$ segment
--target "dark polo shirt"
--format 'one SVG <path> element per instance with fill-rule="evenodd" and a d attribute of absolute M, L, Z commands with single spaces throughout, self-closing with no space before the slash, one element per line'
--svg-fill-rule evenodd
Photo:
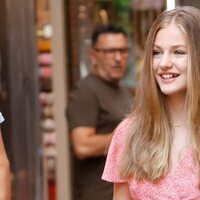
<path fill-rule="evenodd" d="M 98 133 L 104 134 L 111 133 L 119 123 L 126 115 L 129 112 L 131 100 L 129 91 L 123 87 L 119 85 L 114 85 L 109 83 L 94 75 L 90 74 L 85 78 L 80 80 L 76 85 L 72 93 L 71 93 L 67 111 L 67 115 L 69 127 L 70 131 L 71 130 L 76 127 L 83 126 L 88 126 L 95 127 Z M 112 200 L 112 195 L 113 185 L 102 180 L 101 181 L 101 177 L 103 170 L 105 162 L 105 156 L 80 160 L 73 156 L 73 163 L 72 167 L 73 175 L 73 180 L 74 200 Z"/>

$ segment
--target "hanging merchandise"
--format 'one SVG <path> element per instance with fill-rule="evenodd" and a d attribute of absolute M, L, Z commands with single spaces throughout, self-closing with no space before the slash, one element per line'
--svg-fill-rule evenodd
<path fill-rule="evenodd" d="M 165 4 L 165 0 L 132 0 L 132 8 L 138 10 L 149 10 L 153 9 L 157 10 L 161 9 L 164 5 Z"/>
<path fill-rule="evenodd" d="M 52 70 L 53 66 L 52 45 L 53 28 L 51 22 L 50 9 L 50 5 L 49 0 L 37 0 L 36 7 L 37 7 L 36 20 L 37 18 L 36 25 L 36 30 L 38 53 L 38 62 L 39 66 L 38 71 L 38 76 L 40 87 L 39 102 L 40 100 L 40 126 L 43 152 L 43 167 L 44 173 L 43 182 L 47 187 L 47 191 L 49 191 L 47 196 L 48 200 L 55 200 L 55 195 L 51 193 L 50 186 L 56 190 L 56 159 L 57 155 L 56 142 L 56 133 L 57 135 L 56 129 L 54 107 L 54 92 L 52 84 L 53 74 Z"/>

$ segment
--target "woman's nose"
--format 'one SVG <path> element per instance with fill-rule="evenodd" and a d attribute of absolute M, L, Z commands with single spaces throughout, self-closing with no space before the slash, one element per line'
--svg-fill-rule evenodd
<path fill-rule="evenodd" d="M 173 64 L 171 57 L 168 55 L 163 55 L 160 62 L 160 67 L 165 68 L 170 68 L 174 65 Z"/>

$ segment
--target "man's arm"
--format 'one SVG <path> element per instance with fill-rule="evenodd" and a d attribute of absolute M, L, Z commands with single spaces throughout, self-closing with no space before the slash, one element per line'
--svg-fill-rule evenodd
<path fill-rule="evenodd" d="M 111 140 L 112 134 L 113 133 L 103 134 L 96 134 L 96 129 L 92 127 L 76 127 L 78 128 L 74 128 L 71 133 L 71 138 L 73 146 L 74 151 L 76 156 L 80 159 L 87 159 L 85 158 L 95 157 L 103 155 L 107 152 Z"/>
<path fill-rule="evenodd" d="M 0 130 L 0 200 L 10 200 L 11 198 L 11 187 L 10 170 L 9 162 L 8 160 L 4 146 L 2 136 Z"/>

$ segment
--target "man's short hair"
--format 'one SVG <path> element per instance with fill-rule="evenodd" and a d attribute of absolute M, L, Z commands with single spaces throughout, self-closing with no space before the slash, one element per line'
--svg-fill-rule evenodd
<path fill-rule="evenodd" d="M 121 27 L 110 24 L 106 25 L 101 25 L 97 26 L 97 27 L 93 33 L 92 36 L 92 46 L 94 47 L 96 44 L 100 35 L 103 34 L 110 34 L 108 33 L 115 34 L 123 34 L 126 38 L 127 36 L 127 34 L 125 30 Z"/>

